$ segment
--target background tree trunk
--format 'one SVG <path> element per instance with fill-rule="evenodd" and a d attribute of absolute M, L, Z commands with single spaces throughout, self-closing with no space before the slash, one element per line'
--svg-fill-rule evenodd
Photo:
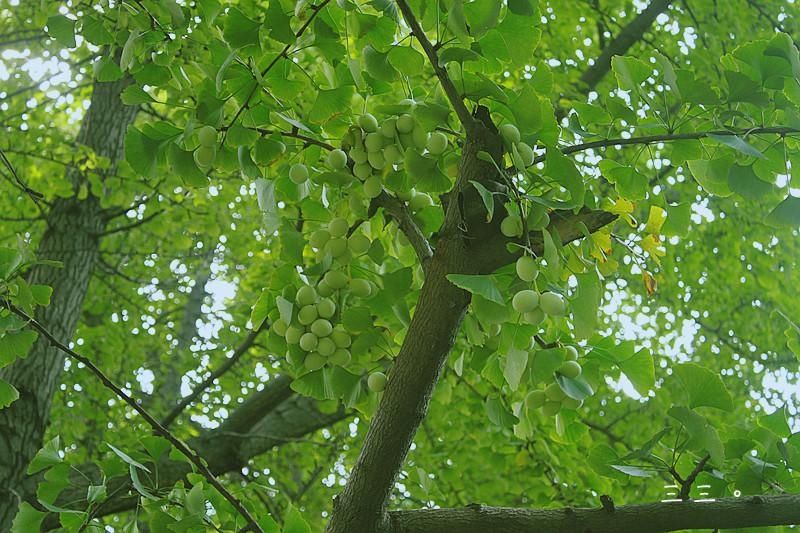
<path fill-rule="evenodd" d="M 64 367 L 64 355 L 41 336 L 33 346 L 28 356 L 1 370 L 0 376 L 18 388 L 21 397 L 8 408 L 0 411 L 0 531 L 9 531 L 20 501 L 33 499 L 36 484 L 26 476 L 27 465 L 42 445 L 45 431 L 49 422 L 49 413 L 58 378 Z M 100 238 L 105 222 L 99 200 L 90 194 L 85 200 L 76 196 L 54 200 L 47 214 L 47 227 L 36 252 L 37 258 L 60 261 L 64 267 L 38 266 L 31 269 L 28 281 L 32 284 L 44 284 L 53 287 L 52 303 L 38 312 L 37 319 L 58 337 L 68 342 L 74 334 L 92 273 L 99 254 Z M 117 163 L 123 155 L 125 134 L 129 125 L 133 123 L 138 108 L 123 105 L 119 96 L 129 82 L 121 80 L 114 83 L 95 83 L 89 109 L 82 122 L 76 143 L 86 145 L 98 155 L 108 158 L 111 162 L 108 172 L 114 174 Z M 65 178 L 71 181 L 76 192 L 84 179 L 77 167 L 69 167 Z"/>

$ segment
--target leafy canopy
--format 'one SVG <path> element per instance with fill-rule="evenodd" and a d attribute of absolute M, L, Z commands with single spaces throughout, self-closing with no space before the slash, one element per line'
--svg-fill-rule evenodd
<path fill-rule="evenodd" d="M 637 12 L 628 2 L 462 1 L 408 2 L 439 56 L 434 66 L 393 2 L 255 0 L 113 1 L 3 3 L 0 73 L 3 108 L 0 299 L 31 317 L 50 301 L 52 287 L 27 283 L 24 273 L 56 258 L 36 254 L 49 204 L 60 198 L 94 199 L 113 214 L 82 312 L 73 345 L 157 414 L 165 414 L 250 338 L 236 362 L 188 406 L 172 431 L 186 440 L 225 425 L 251 396 L 282 376 L 321 413 L 348 419 L 245 458 L 247 485 L 233 474 L 222 478 L 270 531 L 318 531 L 358 454 L 416 307 L 430 257 L 451 202 L 468 134 L 436 74 L 447 76 L 470 111 L 482 105 L 502 135 L 502 156 L 481 152 L 476 158 L 498 173 L 495 180 L 473 182 L 467 197 L 510 258 L 487 273 L 450 273 L 447 279 L 473 297 L 423 424 L 392 493 L 392 508 L 467 503 L 597 505 L 595 494 L 611 494 L 618 502 L 676 497 L 665 485 L 683 479 L 702 461 L 691 495 L 712 497 L 798 490 L 797 358 L 800 353 L 800 305 L 795 297 L 800 209 L 794 170 L 800 163 L 800 59 L 786 2 L 676 2 L 656 19 L 646 38 L 610 59 L 610 73 L 589 88 L 581 76 Z M 112 521 L 98 510 L 115 497 L 109 480 L 125 478 L 142 505 L 138 512 L 120 515 L 115 528 L 145 520 L 153 530 L 236 530 L 243 518 L 199 473 L 162 486 L 158 470 L 183 458 L 79 365 L 67 363 L 51 413 L 50 436 L 28 470 L 43 473 L 35 506 L 21 505 L 14 531 L 32 531 L 50 512 L 68 530 Z M 120 102 L 140 108 L 117 163 L 74 142 L 93 84 L 127 80 Z M 0 313 L 0 367 L 26 357 L 38 334 L 7 308 Z M 591 228 L 580 223 L 570 244 L 558 229 L 583 209 L 604 211 L 617 221 Z M 91 479 L 79 505 L 58 499 L 73 486 L 75 468 Z M 15 384 L 0 378 L 0 409 L 20 400 Z"/>

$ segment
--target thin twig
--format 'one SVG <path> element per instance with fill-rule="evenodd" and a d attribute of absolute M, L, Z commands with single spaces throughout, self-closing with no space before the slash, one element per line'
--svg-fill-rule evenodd
<path fill-rule="evenodd" d="M 265 321 L 259 328 L 251 332 L 247 336 L 235 350 L 232 356 L 225 361 L 225 363 L 215 370 L 187 396 L 180 401 L 164 418 L 161 423 L 166 428 L 215 381 L 233 367 L 238 361 L 252 346 L 260 333 L 267 328 Z"/>
<path fill-rule="evenodd" d="M 95 235 L 98 236 L 106 236 L 121 232 L 127 231 L 143 225 L 165 212 L 166 211 L 162 209 L 129 224 L 110 229 Z"/>
<path fill-rule="evenodd" d="M 40 201 L 43 201 L 45 195 L 31 188 L 20 178 L 15 169 L 7 157 L 2 149 L 0 149 L 0 160 L 12 175 L 16 183 L 21 190 L 28 195 L 41 211 Z"/>
<path fill-rule="evenodd" d="M 106 376 L 90 359 L 76 352 L 58 340 L 51 332 L 35 319 L 5 299 L 1 299 L 0 303 L 25 321 L 48 340 L 50 344 L 70 357 L 85 365 L 101 382 L 105 386 L 134 410 L 139 413 L 152 429 L 167 440 L 177 449 L 184 454 L 205 478 L 245 519 L 252 530 L 263 533 L 262 529 L 256 520 L 245 507 L 242 502 L 226 489 L 211 471 L 203 459 L 195 451 L 173 434 L 161 424 L 131 396 L 126 393 Z"/>
<path fill-rule="evenodd" d="M 697 477 L 703 470 L 707 462 L 710 458 L 710 454 L 706 454 L 697 464 L 690 474 L 685 479 L 681 484 L 681 489 L 678 497 L 683 500 L 688 500 L 691 488 Z"/>
<path fill-rule="evenodd" d="M 311 6 L 313 12 L 302 26 L 298 30 L 295 34 L 295 41 L 286 44 L 279 54 L 261 71 L 260 76 L 262 79 L 275 65 L 281 57 L 286 57 L 289 50 L 310 26 L 315 18 L 331 0 L 323 0 L 318 6 Z M 234 125 L 240 116 L 248 107 L 251 100 L 260 86 L 261 85 L 257 82 L 248 94 L 244 102 L 239 108 L 230 122 L 227 127 L 228 128 Z M 224 143 L 224 135 L 222 141 Z"/>
<path fill-rule="evenodd" d="M 446 95 L 464 128 L 468 133 L 473 127 L 475 121 L 463 101 L 461 96 L 444 68 L 440 63 L 435 47 L 428 38 L 412 11 L 406 0 L 397 0 L 397 4 L 413 34 L 417 39 L 427 56 L 431 65 L 434 70 Z"/>
<path fill-rule="evenodd" d="M 714 130 L 684 133 L 666 133 L 639 137 L 603 139 L 561 147 L 560 151 L 565 155 L 584 151 L 596 148 L 605 148 L 611 146 L 642 145 L 681 140 L 695 140 L 705 138 L 712 135 L 721 136 L 745 136 L 759 134 L 773 134 L 783 136 L 800 133 L 800 129 L 784 126 L 775 126 L 771 127 L 758 127 L 739 130 Z M 534 159 L 533 165 L 546 161 L 546 155 L 541 155 Z M 514 172 L 513 168 L 508 170 Z"/>

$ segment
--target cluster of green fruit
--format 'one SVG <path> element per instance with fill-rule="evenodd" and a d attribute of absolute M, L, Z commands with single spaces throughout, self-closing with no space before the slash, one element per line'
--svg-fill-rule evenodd
<path fill-rule="evenodd" d="M 315 230 L 309 237 L 309 244 L 316 253 L 317 262 L 323 262 L 325 257 L 329 256 L 339 265 L 348 265 L 353 257 L 358 257 L 368 252 L 372 243 L 369 238 L 359 231 L 355 231 L 348 237 L 349 225 L 345 218 L 335 218 L 328 223 L 327 227 Z M 350 290 L 354 295 L 364 298 L 369 297 L 373 291 L 372 286 L 368 280 L 357 278 L 349 280 Z M 320 283 L 325 283 L 325 279 Z"/>
<path fill-rule="evenodd" d="M 330 255 L 339 266 L 327 270 L 315 286 L 303 284 L 294 295 L 294 303 L 291 324 L 279 319 L 272 324 L 272 329 L 286 340 L 288 347 L 288 359 L 293 363 L 301 362 L 309 370 L 317 370 L 326 365 L 346 366 L 351 360 L 350 348 L 352 340 L 349 333 L 340 325 L 334 325 L 337 309 L 336 301 L 340 302 L 346 297 L 369 298 L 375 291 L 371 282 L 361 278 L 352 278 L 342 266 L 350 262 L 351 257 L 366 254 L 371 244 L 369 238 L 357 231 L 348 237 L 349 225 L 345 218 L 334 218 L 323 228 L 318 229 L 310 236 L 309 243 L 316 252 L 319 261 L 323 261 L 326 255 Z"/>
<path fill-rule="evenodd" d="M 545 416 L 554 416 L 564 409 L 577 409 L 583 404 L 583 400 L 577 400 L 568 396 L 557 381 L 552 381 L 546 388 L 532 391 L 525 397 L 525 405 L 528 412 L 540 409 Z M 564 349 L 565 356 L 564 360 L 555 372 L 567 378 L 574 379 L 581 375 L 582 369 L 581 365 L 577 362 L 578 355 L 577 348 L 568 345 Z"/>
<path fill-rule="evenodd" d="M 197 130 L 197 134 L 199 145 L 193 152 L 193 157 L 196 164 L 202 169 L 209 169 L 214 162 L 216 158 L 217 131 L 213 126 L 205 125 Z"/>
<path fill-rule="evenodd" d="M 567 303 L 563 296 L 555 292 L 548 291 L 540 293 L 533 289 L 524 289 L 517 292 L 512 299 L 512 308 L 522 315 L 522 319 L 527 323 L 533 325 L 539 325 L 547 316 L 558 317 L 565 316 L 567 309 Z M 527 255 L 523 255 L 516 261 L 516 272 L 519 278 L 526 282 L 534 282 L 538 276 L 539 272 L 538 265 L 534 259 Z"/>
<path fill-rule="evenodd" d="M 352 174 L 363 182 L 363 193 L 368 198 L 375 198 L 381 193 L 383 186 L 381 175 L 383 170 L 404 161 L 406 150 L 413 149 L 421 153 L 425 151 L 434 156 L 441 156 L 448 147 L 448 139 L 442 132 L 429 132 L 420 125 L 411 114 L 406 113 L 388 117 L 381 124 L 372 114 L 366 113 L 359 117 L 357 125 L 352 126 L 342 140 L 343 150 L 332 150 L 328 156 L 328 164 L 337 171 L 346 167 L 347 155 L 353 161 Z"/>
<path fill-rule="evenodd" d="M 294 362 L 301 362 L 309 370 L 318 370 L 327 364 L 345 366 L 351 361 L 350 347 L 352 342 L 351 337 L 340 324 L 334 327 L 332 322 L 338 308 L 332 298 L 321 295 L 319 290 L 309 285 L 303 285 L 297 290 L 294 301 L 295 312 L 290 324 L 281 319 L 276 320 L 271 326 L 274 332 L 284 337 L 289 347 L 288 358 Z M 339 276 L 332 276 L 328 284 L 332 281 L 339 287 Z"/>
<path fill-rule="evenodd" d="M 539 204 L 533 204 L 529 210 L 526 220 L 527 224 L 523 223 L 523 215 L 510 209 L 508 214 L 501 222 L 501 233 L 510 238 L 517 238 L 522 236 L 526 226 L 528 231 L 545 229 L 549 224 L 550 220 L 545 207 Z M 499 126 L 499 132 L 514 165 L 517 169 L 522 170 L 532 165 L 535 158 L 535 154 L 531 146 L 521 141 L 519 129 L 512 124 L 507 123 Z"/>
<path fill-rule="evenodd" d="M 535 158 L 535 154 L 533 148 L 529 145 L 521 141 L 521 136 L 517 126 L 507 123 L 499 126 L 499 132 L 505 144 L 507 150 L 515 166 L 520 170 L 522 170 L 532 165 Z"/>

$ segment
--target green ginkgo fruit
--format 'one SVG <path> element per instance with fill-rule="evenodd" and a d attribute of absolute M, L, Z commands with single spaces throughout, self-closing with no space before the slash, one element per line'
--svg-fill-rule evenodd
<path fill-rule="evenodd" d="M 285 339 L 288 344 L 293 345 L 298 344 L 301 338 L 304 333 L 304 330 L 294 325 L 290 325 L 286 330 Z"/>
<path fill-rule="evenodd" d="M 516 262 L 516 272 L 519 278 L 527 282 L 532 282 L 537 278 L 539 271 L 538 265 L 532 257 L 527 255 L 522 255 Z"/>
<path fill-rule="evenodd" d="M 330 337 L 339 348 L 347 348 L 351 346 L 352 340 L 350 334 L 340 327 L 342 326 L 338 326 L 331 333 Z"/>
<path fill-rule="evenodd" d="M 370 390 L 377 392 L 381 392 L 385 389 L 387 381 L 387 377 L 384 373 L 380 372 L 372 372 L 368 377 L 367 383 Z"/>
<path fill-rule="evenodd" d="M 564 347 L 565 353 L 565 361 L 573 361 L 577 360 L 579 355 L 578 350 L 573 346 L 569 345 Z"/>
<path fill-rule="evenodd" d="M 297 315 L 297 319 L 299 323 L 305 326 L 308 326 L 314 322 L 318 317 L 318 313 L 315 305 L 307 305 L 300 308 Z"/>
<path fill-rule="evenodd" d="M 322 298 L 316 305 L 318 315 L 323 318 L 330 319 L 335 313 L 336 309 L 336 305 L 332 299 L 328 298 Z"/>
<path fill-rule="evenodd" d="M 318 318 L 311 324 L 309 329 L 313 333 L 319 338 L 325 337 L 329 336 L 332 332 L 332 326 L 330 322 L 326 319 L 322 318 Z"/>
<path fill-rule="evenodd" d="M 324 280 L 326 284 L 336 291 L 345 287 L 349 281 L 347 275 L 340 271 L 334 270 L 327 272 L 324 276 Z"/>
<path fill-rule="evenodd" d="M 539 306 L 540 296 L 536 291 L 528 289 L 526 290 L 521 290 L 515 294 L 512 300 L 512 306 L 514 310 L 520 313 L 526 313 L 534 310 Z"/>
<path fill-rule="evenodd" d="M 337 348 L 333 340 L 327 337 L 319 339 L 316 349 L 319 354 L 325 357 L 329 357 L 334 354 Z"/>
<path fill-rule="evenodd" d="M 534 410 L 542 407 L 547 401 L 546 393 L 542 390 L 533 390 L 526 396 L 525 400 L 525 404 L 528 410 Z"/>
<path fill-rule="evenodd" d="M 552 292 L 546 292 L 541 294 L 539 305 L 546 314 L 550 316 L 565 316 L 567 307 L 566 300 L 560 294 Z"/>
<path fill-rule="evenodd" d="M 351 252 L 355 255 L 360 255 L 366 253 L 369 249 L 371 245 L 371 242 L 368 237 L 360 233 L 355 233 L 348 238 L 348 247 Z"/>
<path fill-rule="evenodd" d="M 582 373 L 582 368 L 580 364 L 576 361 L 566 361 L 561 364 L 557 370 L 557 372 L 568 378 L 576 378 Z"/>
<path fill-rule="evenodd" d="M 215 145 L 217 140 L 217 130 L 213 127 L 209 125 L 205 125 L 200 128 L 197 131 L 198 140 L 201 146 L 210 147 Z"/>
<path fill-rule="evenodd" d="M 296 163 L 291 166 L 289 172 L 289 176 L 292 182 L 299 184 L 305 183 L 309 177 L 309 172 L 307 168 L 304 164 L 300 163 Z"/>
<path fill-rule="evenodd" d="M 396 128 L 399 133 L 404 134 L 410 133 L 414 130 L 415 122 L 412 116 L 408 114 L 403 114 L 398 117 L 396 123 Z"/>
<path fill-rule="evenodd" d="M 358 118 L 358 125 L 365 131 L 369 133 L 378 131 L 378 121 L 373 115 L 369 113 L 365 113 Z"/>
<path fill-rule="evenodd" d="M 332 168 L 336 170 L 341 170 L 345 168 L 347 164 L 347 154 L 343 150 L 339 149 L 335 149 L 330 152 L 327 157 L 328 165 Z"/>
<path fill-rule="evenodd" d="M 309 352 L 314 350 L 317 348 L 319 340 L 317 336 L 310 332 L 305 332 L 301 337 L 299 341 L 300 348 L 304 350 Z"/>
<path fill-rule="evenodd" d="M 520 133 L 518 129 L 515 125 L 508 123 L 502 124 L 499 128 L 499 132 L 501 136 L 509 146 L 520 142 Z"/>
<path fill-rule="evenodd" d="M 371 285 L 368 280 L 357 278 L 353 278 L 355 279 L 350 280 L 350 289 L 352 294 L 357 297 L 362 298 L 368 298 L 371 294 L 372 290 Z"/>
<path fill-rule="evenodd" d="M 427 141 L 426 147 L 428 151 L 433 155 L 439 155 L 443 153 L 446 149 L 448 144 L 448 140 L 445 134 L 439 131 L 431 133 Z"/>
<path fill-rule="evenodd" d="M 213 164 L 216 158 L 216 149 L 213 144 L 209 146 L 202 145 L 196 148 L 193 153 L 193 157 L 196 164 L 201 168 L 208 168 Z"/>
<path fill-rule="evenodd" d="M 349 229 L 349 225 L 346 219 L 341 217 L 338 217 L 331 220 L 328 225 L 328 231 L 332 237 L 336 238 L 339 237 L 344 237 L 347 233 Z"/>
<path fill-rule="evenodd" d="M 281 319 L 279 319 L 272 323 L 271 328 L 275 333 L 281 336 L 285 336 L 288 328 L 286 322 Z"/>
<path fill-rule="evenodd" d="M 515 214 L 510 214 L 503 219 L 501 223 L 501 231 L 504 236 L 511 238 L 521 236 L 523 232 L 523 225 L 520 216 Z"/>
<path fill-rule="evenodd" d="M 313 287 L 306 285 L 302 285 L 298 290 L 295 297 L 295 301 L 297 305 L 302 307 L 314 304 L 317 302 L 318 296 L 316 291 Z"/>

